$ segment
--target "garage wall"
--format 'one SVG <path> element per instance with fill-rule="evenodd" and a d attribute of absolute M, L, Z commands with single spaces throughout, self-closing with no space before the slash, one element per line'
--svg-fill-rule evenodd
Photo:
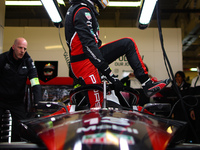
<path fill-rule="evenodd" d="M 64 51 L 59 38 L 59 29 L 52 27 L 4 27 L 3 51 L 7 51 L 12 45 L 16 37 L 23 37 L 27 39 L 28 43 L 28 52 L 35 61 L 41 60 L 58 61 L 58 77 L 64 77 L 68 76 L 68 69 L 67 64 L 63 55 Z M 163 60 L 163 56 L 162 52 L 157 28 L 149 28 L 145 30 L 140 30 L 137 28 L 100 28 L 100 38 L 104 44 L 123 37 L 132 37 L 137 44 L 139 50 L 144 62 L 148 65 L 149 72 L 151 75 L 156 77 L 160 80 L 168 77 Z M 177 28 L 163 28 L 164 45 L 174 73 L 179 70 L 182 70 L 182 57 L 181 34 L 181 29 Z M 112 69 L 115 74 L 119 75 L 119 79 L 125 74 L 132 71 L 125 58 L 121 57 L 114 62 L 110 65 Z M 64 28 L 61 28 L 60 31 L 61 39 L 64 47 L 68 52 L 68 48 L 65 41 L 64 32 Z"/>
<path fill-rule="evenodd" d="M 5 15 L 5 0 L 0 0 L 0 53 L 2 53 L 3 49 L 3 37 L 4 29 Z"/>

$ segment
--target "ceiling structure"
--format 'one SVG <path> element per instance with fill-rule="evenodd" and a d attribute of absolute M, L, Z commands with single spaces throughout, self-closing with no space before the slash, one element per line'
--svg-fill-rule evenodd
<path fill-rule="evenodd" d="M 164 27 L 181 28 L 182 34 L 183 58 L 183 67 L 186 68 L 196 67 L 198 63 L 200 63 L 200 0 L 158 0 L 160 10 L 161 26 Z M 53 26 L 53 25 L 46 11 L 43 6 L 6 6 L 5 19 L 5 26 Z M 136 27 L 136 22 L 139 10 L 139 7 L 108 7 L 105 9 L 100 11 L 100 16 L 98 16 L 99 23 L 101 27 Z M 156 14 L 154 11 L 151 22 L 149 27 L 157 27 Z M 66 7 L 61 8 L 64 16 L 66 11 L 69 6 L 68 0 L 65 0 Z M 139 1 L 137 0 L 131 0 L 134 1 Z"/>

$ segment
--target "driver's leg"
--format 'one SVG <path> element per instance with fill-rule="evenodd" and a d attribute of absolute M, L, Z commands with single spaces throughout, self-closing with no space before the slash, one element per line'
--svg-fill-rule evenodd
<path fill-rule="evenodd" d="M 125 55 L 129 63 L 129 64 L 134 71 L 135 76 L 139 79 L 141 83 L 145 82 L 149 77 L 148 78 L 148 73 L 140 55 L 139 51 L 136 44 L 132 38 L 124 38 L 117 40 L 104 45 L 101 47 L 100 48 L 102 54 L 106 62 L 110 64 L 121 56 Z"/>
<path fill-rule="evenodd" d="M 84 81 L 86 85 L 89 84 L 101 84 L 101 79 L 98 72 L 97 68 L 88 60 L 90 59 L 87 59 L 85 60 L 73 63 L 71 63 L 72 69 L 73 72 L 76 77 L 77 78 L 81 77 Z M 88 91 L 88 95 L 90 104 L 90 107 L 101 107 L 101 105 L 103 101 L 103 96 L 102 92 L 101 92 L 97 90 L 90 90 L 92 91 Z"/>
<path fill-rule="evenodd" d="M 139 80 L 142 85 L 145 95 L 149 97 L 155 94 L 164 88 L 170 83 L 170 79 L 162 80 L 164 81 L 154 82 L 151 80 L 150 79 L 148 75 L 148 72 L 143 62 L 136 44 L 134 40 L 131 38 L 123 38 L 109 43 L 100 47 L 101 52 L 106 62 L 111 63 L 121 56 L 122 56 L 125 54 L 130 66 L 131 66 L 137 79 Z"/>

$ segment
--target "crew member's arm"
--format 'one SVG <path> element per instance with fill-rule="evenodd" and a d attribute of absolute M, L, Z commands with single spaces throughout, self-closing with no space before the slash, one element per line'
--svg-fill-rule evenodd
<path fill-rule="evenodd" d="M 43 100 L 42 99 L 41 88 L 38 76 L 36 67 L 35 67 L 34 63 L 31 58 L 28 60 L 29 72 L 29 79 L 31 83 L 31 87 L 33 92 L 34 100 L 34 106 L 37 106 L 39 101 Z"/>

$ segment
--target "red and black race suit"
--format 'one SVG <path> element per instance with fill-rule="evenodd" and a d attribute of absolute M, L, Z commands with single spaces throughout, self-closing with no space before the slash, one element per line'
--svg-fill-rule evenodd
<path fill-rule="evenodd" d="M 106 70 L 110 69 L 108 65 L 114 61 L 121 56 L 125 54 L 130 65 L 134 71 L 135 74 L 139 79 L 142 83 L 142 79 L 146 81 L 148 77 L 146 69 L 144 63 L 143 63 L 137 47 L 133 39 L 131 38 L 123 38 L 109 43 L 101 47 L 101 41 L 99 38 L 99 25 L 97 20 L 95 16 L 97 13 L 93 5 L 85 3 L 80 3 L 78 4 L 72 4 L 68 10 L 66 14 L 65 21 L 65 35 L 67 43 L 69 47 L 70 53 L 71 69 L 76 78 L 82 77 L 86 85 L 87 84 L 100 84 L 101 80 L 98 71 L 107 76 L 109 74 Z M 97 91 L 91 91 L 89 94 L 90 103 L 90 107 L 96 107 L 101 105 L 102 101 Z M 146 77 L 142 78 L 141 77 Z"/>

